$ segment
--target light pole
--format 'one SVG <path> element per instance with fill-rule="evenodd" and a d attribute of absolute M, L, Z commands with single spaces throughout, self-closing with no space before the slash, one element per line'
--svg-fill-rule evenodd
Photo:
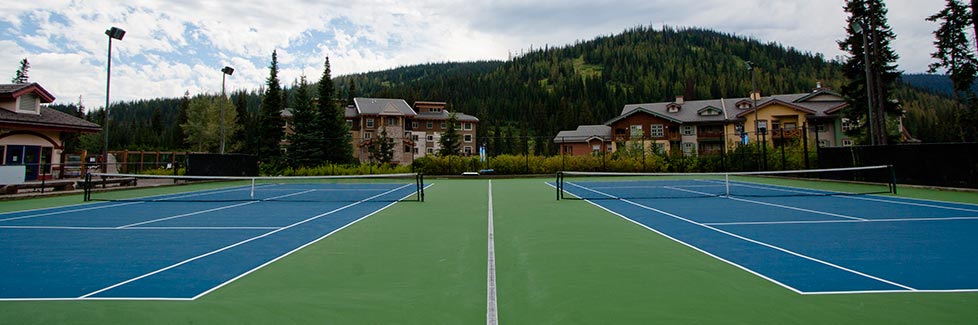
<path fill-rule="evenodd" d="M 876 137 L 874 132 L 872 112 L 873 110 L 873 95 L 872 90 L 873 86 L 871 68 L 871 64 L 869 50 L 869 40 L 867 31 L 861 19 L 855 19 L 849 24 L 854 33 L 862 34 L 863 46 L 864 62 L 866 78 L 867 106 L 867 114 L 866 121 L 868 136 L 871 145 L 876 145 Z"/>
<path fill-rule="evenodd" d="M 752 103 L 752 107 L 754 111 L 755 129 L 755 140 L 761 147 L 761 158 L 764 162 L 764 169 L 766 169 L 766 139 L 762 143 L 761 139 L 762 131 L 759 125 L 759 111 L 757 105 L 758 98 L 756 86 L 754 63 L 751 61 L 746 61 L 747 68 L 751 76 L 751 91 L 750 96 Z"/>
<path fill-rule="evenodd" d="M 115 27 L 111 27 L 110 29 L 105 31 L 105 33 L 108 37 L 108 49 L 107 70 L 106 93 L 105 114 L 103 126 L 104 139 L 103 150 L 103 159 L 102 172 L 107 174 L 108 158 L 108 132 L 109 116 L 110 94 L 111 59 L 112 39 L 122 40 L 126 32 L 125 30 Z"/>
<path fill-rule="evenodd" d="M 220 126 L 221 137 L 220 150 L 220 154 L 224 154 L 225 150 L 225 111 L 226 101 L 225 86 L 226 76 L 229 76 L 233 74 L 234 70 L 231 66 L 225 66 L 222 70 L 222 94 L 221 103 Z"/>

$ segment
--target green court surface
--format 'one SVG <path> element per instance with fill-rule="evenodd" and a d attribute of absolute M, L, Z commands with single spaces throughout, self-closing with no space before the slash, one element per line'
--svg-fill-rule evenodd
<path fill-rule="evenodd" d="M 581 200 L 556 200 L 550 178 L 492 179 L 493 218 L 498 319 L 500 324 L 719 324 L 974 324 L 978 318 L 978 292 L 801 295 L 639 226 Z M 428 179 L 425 202 L 401 202 L 193 301 L 0 301 L 0 324 L 272 324 L 479 324 L 487 321 L 489 179 Z M 0 212 L 81 203 L 80 195 L 51 198 L 0 202 Z M 900 188 L 900 196 L 978 203 L 978 194 Z"/>

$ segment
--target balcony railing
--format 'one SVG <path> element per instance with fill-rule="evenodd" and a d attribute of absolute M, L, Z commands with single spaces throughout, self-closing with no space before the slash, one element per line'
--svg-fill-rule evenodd
<path fill-rule="evenodd" d="M 802 129 L 795 128 L 797 129 L 784 129 L 772 130 L 771 134 L 772 138 L 798 138 L 802 136 Z"/>

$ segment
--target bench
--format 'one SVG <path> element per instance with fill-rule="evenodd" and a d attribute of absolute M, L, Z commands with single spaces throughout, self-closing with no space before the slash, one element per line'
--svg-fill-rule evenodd
<path fill-rule="evenodd" d="M 22 189 L 40 189 L 43 194 L 45 188 L 51 188 L 55 191 L 66 191 L 75 189 L 76 185 L 76 181 L 72 180 L 52 180 L 50 181 L 24 183 L 16 184 L 0 185 L 0 193 L 7 194 L 15 194 Z"/>

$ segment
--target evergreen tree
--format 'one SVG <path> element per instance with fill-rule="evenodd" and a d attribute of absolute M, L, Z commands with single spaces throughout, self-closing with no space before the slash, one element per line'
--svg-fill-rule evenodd
<path fill-rule="evenodd" d="M 259 129 L 258 154 L 260 161 L 273 163 L 280 162 L 282 155 L 280 144 L 284 134 L 284 121 L 281 115 L 284 108 L 284 104 L 282 92 L 278 77 L 277 55 L 277 51 L 273 51 L 270 67 L 270 73 L 266 84 L 266 88 L 261 105 Z"/>
<path fill-rule="evenodd" d="M 390 163 L 393 161 L 394 147 L 394 140 L 387 134 L 386 127 L 382 127 L 379 136 L 372 140 L 369 148 L 372 161 L 379 163 Z"/>
<path fill-rule="evenodd" d="M 179 100 L 178 108 L 177 123 L 174 125 L 172 133 L 172 148 L 187 149 L 186 135 L 182 126 L 188 123 L 188 113 L 190 102 L 190 97 L 189 90 L 186 90 L 184 96 Z"/>
<path fill-rule="evenodd" d="M 439 154 L 443 156 L 449 156 L 458 155 L 460 151 L 460 135 L 457 129 L 458 121 L 456 114 L 453 112 L 449 114 L 447 122 L 447 128 L 442 133 L 439 141 L 440 147 Z"/>
<path fill-rule="evenodd" d="M 356 80 L 351 80 L 349 84 L 347 93 L 348 95 L 347 101 L 347 105 L 355 105 L 354 99 L 358 96 L 356 84 Z"/>
<path fill-rule="evenodd" d="M 235 96 L 233 94 L 235 110 L 238 117 L 237 124 L 237 131 L 232 134 L 232 143 L 230 150 L 234 152 L 253 154 L 255 153 L 255 132 L 248 132 L 254 129 L 254 119 L 248 109 L 247 96 L 249 95 L 245 92 L 241 92 Z"/>
<path fill-rule="evenodd" d="M 318 85 L 319 101 L 318 99 L 319 117 L 317 124 L 321 132 L 320 135 L 325 161 L 332 163 L 347 163 L 353 161 L 353 156 L 352 141 L 349 128 L 345 116 L 345 107 L 336 107 L 333 97 L 335 93 L 335 87 L 332 79 L 329 58 L 326 56 L 324 64 L 324 71 Z"/>
<path fill-rule="evenodd" d="M 320 164 L 324 159 L 320 137 L 321 133 L 319 127 L 316 123 L 319 119 L 316 108 L 312 104 L 312 100 L 308 84 L 304 75 L 302 76 L 298 84 L 294 89 L 295 98 L 292 108 L 292 129 L 293 133 L 287 136 L 289 142 L 289 146 L 287 151 L 290 163 L 294 166 L 303 166 L 308 167 Z"/>
<path fill-rule="evenodd" d="M 967 33 L 973 23 L 969 9 L 957 0 L 947 0 L 946 7 L 938 13 L 927 18 L 928 21 L 939 22 L 940 26 L 938 30 L 934 32 L 936 39 L 934 43 L 937 49 L 931 56 L 938 61 L 929 65 L 929 72 L 933 73 L 941 68 L 946 69 L 951 79 L 955 94 L 969 91 L 978 73 L 978 62 L 969 44 Z"/>
<path fill-rule="evenodd" d="M 23 84 L 29 82 L 29 75 L 28 71 L 30 67 L 30 65 L 26 57 L 20 61 L 20 66 L 16 72 L 14 77 L 12 78 L 11 82 L 15 84 Z"/>
<path fill-rule="evenodd" d="M 882 0 L 847 0 L 844 10 L 849 13 L 846 39 L 838 42 L 840 49 L 849 53 L 843 66 L 843 73 L 850 82 L 842 87 L 842 94 L 849 99 L 849 106 L 843 113 L 847 118 L 870 122 L 867 117 L 862 117 L 867 111 L 869 100 L 867 96 L 867 86 L 873 94 L 871 111 L 873 118 L 871 122 L 877 144 L 886 144 L 889 132 L 886 128 L 886 112 L 898 112 L 898 108 L 891 99 L 890 94 L 901 73 L 895 63 L 899 56 L 890 47 L 890 42 L 897 36 L 888 25 L 886 17 L 887 10 Z M 869 52 L 869 83 L 867 83 L 865 51 Z M 859 25 L 863 34 L 857 33 L 853 27 Z M 869 42 L 864 44 L 864 37 Z"/>

